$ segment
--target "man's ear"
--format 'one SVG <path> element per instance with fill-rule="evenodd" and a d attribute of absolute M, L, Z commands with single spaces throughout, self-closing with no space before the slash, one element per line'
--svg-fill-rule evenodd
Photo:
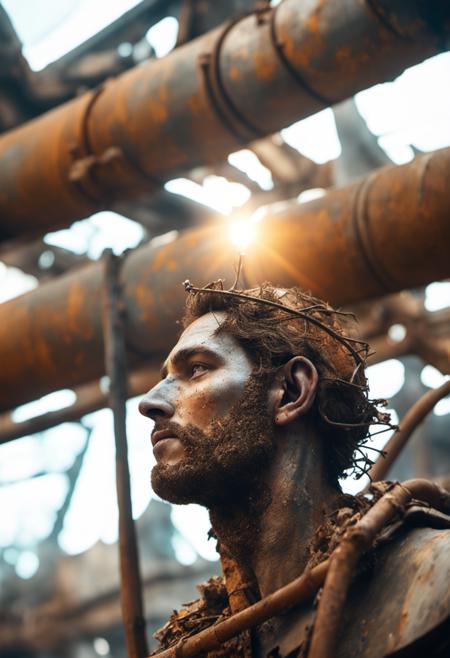
<path fill-rule="evenodd" d="M 275 378 L 272 390 L 273 411 L 275 424 L 280 426 L 289 424 L 307 413 L 311 408 L 315 398 L 318 382 L 318 374 L 315 366 L 310 360 L 302 356 L 295 356 L 280 368 Z"/>

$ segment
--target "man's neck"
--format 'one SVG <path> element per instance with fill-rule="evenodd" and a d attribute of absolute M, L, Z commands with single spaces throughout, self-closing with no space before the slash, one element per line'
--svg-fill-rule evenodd
<path fill-rule="evenodd" d="M 326 483 L 322 469 L 321 443 L 308 427 L 303 427 L 300 435 L 293 436 L 291 431 L 282 433 L 278 438 L 278 448 L 266 477 L 251 493 L 232 505 L 210 509 L 211 522 L 220 543 L 235 560 L 247 579 L 250 573 L 254 578 L 261 596 L 266 596 L 289 582 L 301 574 L 308 560 L 308 548 L 316 529 L 323 521 L 324 515 L 338 507 L 339 494 Z"/>

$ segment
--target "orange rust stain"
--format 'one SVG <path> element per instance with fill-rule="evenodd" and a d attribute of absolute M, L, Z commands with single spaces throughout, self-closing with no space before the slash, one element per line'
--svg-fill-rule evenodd
<path fill-rule="evenodd" d="M 73 334 L 80 335 L 87 339 L 90 339 L 94 337 L 94 328 L 87 323 L 83 324 L 80 320 L 83 316 L 84 307 L 86 306 L 86 296 L 85 289 L 82 282 L 75 282 L 69 289 L 67 303 L 67 335 Z"/>
<path fill-rule="evenodd" d="M 172 259 L 168 259 L 166 265 L 168 271 L 172 272 L 177 270 L 177 263 L 175 259 L 171 258 Z"/>
<path fill-rule="evenodd" d="M 317 12 L 312 14 L 311 14 L 307 21 L 306 20 L 306 24 L 308 28 L 312 33 L 319 34 L 320 31 L 319 26 L 319 17 Z"/>
<path fill-rule="evenodd" d="M 152 266 L 153 272 L 160 270 L 164 265 L 165 263 L 165 256 L 162 250 L 160 250 L 155 256 L 153 263 L 153 268 Z"/>
<path fill-rule="evenodd" d="M 338 61 L 342 61 L 350 58 L 351 56 L 351 48 L 348 46 L 342 46 L 336 53 L 336 58 Z"/>
<path fill-rule="evenodd" d="M 314 34 L 321 36 L 320 21 L 321 13 L 323 12 L 325 4 L 324 0 L 319 0 L 314 10 L 307 19 L 306 24 L 307 28 Z"/>
<path fill-rule="evenodd" d="M 203 115 L 205 110 L 203 100 L 197 95 L 195 95 L 190 98 L 188 102 L 188 105 L 194 115 Z"/>
<path fill-rule="evenodd" d="M 273 76 L 276 69 L 276 65 L 273 59 L 269 59 L 260 53 L 255 53 L 253 58 L 256 76 L 258 79 L 265 80 L 270 80 Z"/>
<path fill-rule="evenodd" d="M 141 283 L 136 287 L 135 292 L 135 303 L 144 316 L 147 320 L 152 317 L 154 311 L 155 305 L 155 297 L 148 284 L 146 283 Z"/>
<path fill-rule="evenodd" d="M 166 84 L 161 84 L 159 87 L 158 91 L 158 95 L 159 99 L 163 102 L 167 102 L 168 100 L 168 90 Z"/>
<path fill-rule="evenodd" d="M 168 119 L 168 108 L 161 102 L 154 100 L 149 100 L 148 105 L 149 115 L 153 120 L 158 122 L 163 123 Z"/>
<path fill-rule="evenodd" d="M 154 272 L 164 268 L 170 271 L 169 262 L 176 263 L 172 258 L 168 257 L 172 250 L 172 246 L 170 244 L 160 248 L 156 253 L 153 261 L 151 270 Z"/>
<path fill-rule="evenodd" d="M 238 68 L 235 64 L 233 65 L 232 65 L 229 71 L 229 75 L 230 79 L 234 81 L 238 79 L 240 74 L 239 67 Z"/>
<path fill-rule="evenodd" d="M 184 237 L 184 243 L 187 249 L 188 248 L 193 248 L 197 246 L 201 241 L 201 237 L 199 236 L 197 232 L 196 232 Z"/>

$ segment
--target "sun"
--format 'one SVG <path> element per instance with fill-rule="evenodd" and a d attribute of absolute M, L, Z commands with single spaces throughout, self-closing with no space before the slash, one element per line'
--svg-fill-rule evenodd
<path fill-rule="evenodd" d="M 248 219 L 240 219 L 230 224 L 229 229 L 229 236 L 231 240 L 236 246 L 239 249 L 240 253 L 244 253 L 255 237 L 256 232 L 254 223 Z"/>

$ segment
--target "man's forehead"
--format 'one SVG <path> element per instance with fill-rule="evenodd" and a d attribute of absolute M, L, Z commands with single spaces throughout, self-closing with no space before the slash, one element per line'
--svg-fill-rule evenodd
<path fill-rule="evenodd" d="M 211 348 L 225 347 L 227 345 L 234 346 L 234 342 L 233 338 L 224 332 L 216 335 L 217 330 L 225 320 L 226 316 L 226 312 L 220 311 L 205 314 L 190 324 L 183 332 L 178 341 L 169 354 L 168 359 L 169 361 L 178 351 L 198 347 L 207 346 Z"/>

